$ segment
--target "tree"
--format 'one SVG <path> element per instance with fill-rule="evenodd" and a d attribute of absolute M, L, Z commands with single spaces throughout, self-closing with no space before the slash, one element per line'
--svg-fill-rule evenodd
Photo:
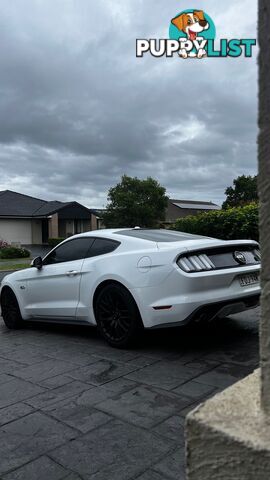
<path fill-rule="evenodd" d="M 233 180 L 233 187 L 228 187 L 225 191 L 227 198 L 223 204 L 222 209 L 239 206 L 243 206 L 249 203 L 258 201 L 257 180 L 257 176 L 247 176 L 243 175 Z"/>
<path fill-rule="evenodd" d="M 166 189 L 161 186 L 156 180 L 150 177 L 146 179 L 142 180 L 124 175 L 121 179 L 120 183 L 110 189 L 108 195 L 108 204 L 102 217 L 103 221 L 107 228 L 126 227 L 133 227 L 137 226 L 144 227 L 155 227 L 159 225 L 159 222 L 164 220 L 168 201 L 166 194 Z"/>

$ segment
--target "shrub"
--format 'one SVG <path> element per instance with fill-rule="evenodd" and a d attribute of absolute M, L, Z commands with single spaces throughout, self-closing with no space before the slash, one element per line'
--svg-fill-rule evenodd
<path fill-rule="evenodd" d="M 257 203 L 252 203 L 243 207 L 236 207 L 224 210 L 216 211 L 211 211 L 207 213 L 203 213 L 196 216 L 191 216 L 183 218 L 177 220 L 174 227 L 176 230 L 194 234 L 202 235 L 226 240 L 243 239 L 248 239 L 259 240 L 259 208 Z"/>
<path fill-rule="evenodd" d="M 29 258 L 30 257 L 30 253 L 27 249 L 9 246 L 6 247 L 1 249 L 0 252 L 0 258 L 3 259 L 25 258 Z"/>
<path fill-rule="evenodd" d="M 3 241 L 5 240 L 0 239 L 0 250 L 6 248 L 10 246 L 8 243 L 9 242 Z"/>
<path fill-rule="evenodd" d="M 49 238 L 48 241 L 49 246 L 53 248 L 63 241 L 66 238 L 59 237 L 57 238 Z"/>

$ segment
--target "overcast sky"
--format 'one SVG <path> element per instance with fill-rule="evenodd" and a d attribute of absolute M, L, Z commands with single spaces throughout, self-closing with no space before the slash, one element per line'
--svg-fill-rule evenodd
<path fill-rule="evenodd" d="M 155 59 L 149 56 L 138 60 L 135 50 L 136 38 L 168 38 L 169 21 L 182 10 L 191 7 L 205 10 L 213 19 L 216 25 L 218 38 L 256 38 L 257 2 L 253 0 L 228 0 L 224 3 L 213 0 L 196 1 L 194 5 L 187 1 L 159 0 L 1 0 L 0 25 L 0 190 L 9 189 L 49 200 L 78 201 L 90 207 L 103 207 L 106 203 L 108 188 L 118 182 L 123 174 L 144 178 L 150 175 L 159 180 L 171 197 L 184 199 L 223 202 L 225 189 L 238 174 L 256 174 L 257 98 L 257 71 L 256 58 L 185 60 L 179 58 Z"/>

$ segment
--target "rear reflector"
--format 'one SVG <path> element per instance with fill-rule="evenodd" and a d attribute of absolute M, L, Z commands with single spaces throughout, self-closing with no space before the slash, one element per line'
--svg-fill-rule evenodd
<path fill-rule="evenodd" d="M 154 310 L 165 310 L 170 309 L 172 308 L 171 304 L 170 306 L 161 306 L 153 307 Z"/>

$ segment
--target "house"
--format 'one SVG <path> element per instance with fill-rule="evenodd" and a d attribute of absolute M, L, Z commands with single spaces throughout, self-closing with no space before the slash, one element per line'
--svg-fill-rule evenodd
<path fill-rule="evenodd" d="M 36 245 L 46 244 L 49 238 L 54 238 L 61 237 L 66 238 L 74 234 L 97 229 L 100 220 L 96 212 L 76 202 L 47 201 L 19 193 L 8 190 L 0 191 L 0 239 L 4 240 L 12 244 L 31 245 Z"/>
<path fill-rule="evenodd" d="M 200 213 L 215 210 L 220 210 L 221 207 L 211 202 L 184 200 L 169 199 L 168 203 L 168 207 L 166 213 L 165 221 L 162 223 L 166 226 L 169 226 L 174 223 L 178 218 L 182 218 L 187 216 L 196 215 Z"/>

